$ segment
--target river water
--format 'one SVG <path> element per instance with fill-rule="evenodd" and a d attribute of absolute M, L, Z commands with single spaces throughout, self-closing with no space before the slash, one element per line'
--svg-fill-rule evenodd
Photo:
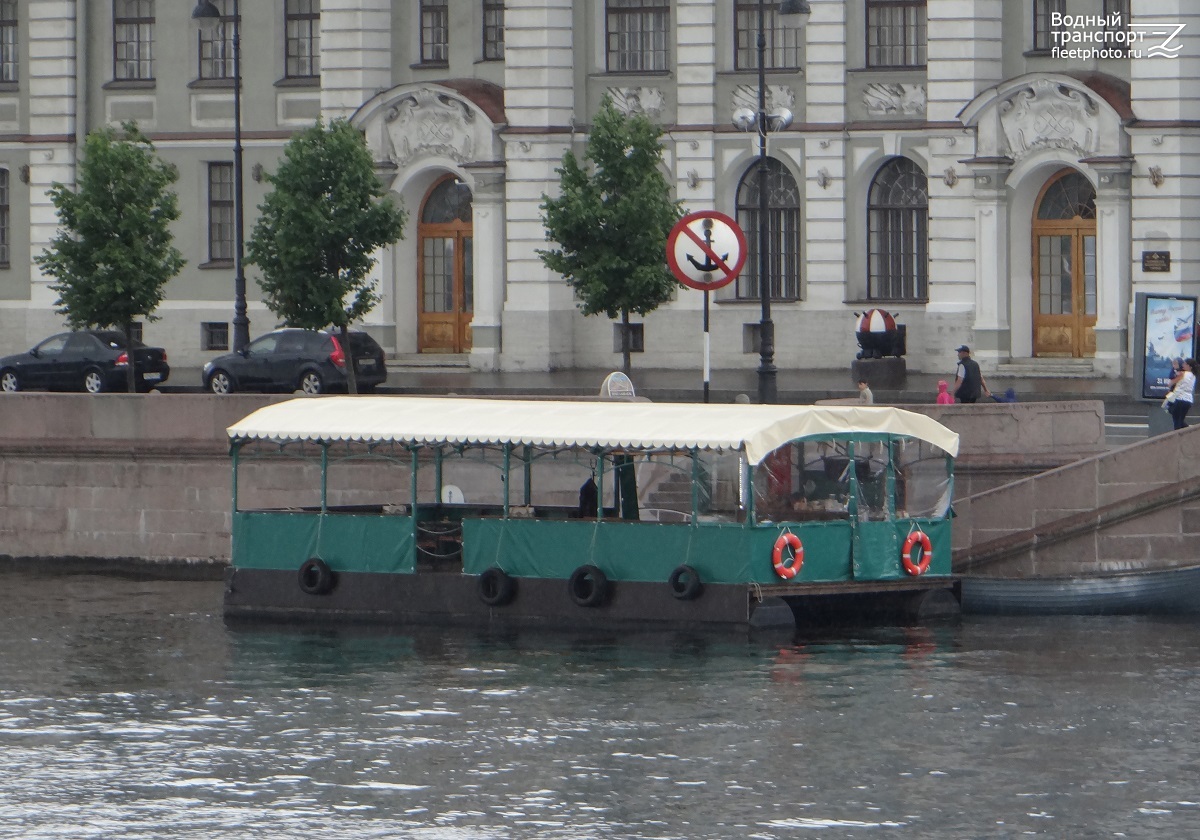
<path fill-rule="evenodd" d="M 935 628 L 838 628 L 801 636 L 500 634 L 445 628 L 386 631 L 227 626 L 220 616 L 220 584 L 0 573 L 7 597 L 0 621 L 0 838 L 546 838 L 763 838 L 1200 837 L 1200 758 L 1195 711 L 1200 689 L 1200 626 L 1192 620 L 1134 618 L 974 619 Z"/>

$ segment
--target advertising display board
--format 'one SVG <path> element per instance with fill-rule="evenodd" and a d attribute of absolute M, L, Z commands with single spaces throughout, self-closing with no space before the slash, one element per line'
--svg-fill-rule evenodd
<path fill-rule="evenodd" d="M 1162 399 L 1170 388 L 1169 384 L 1172 374 L 1172 361 L 1195 356 L 1196 341 L 1195 337 L 1197 301 L 1196 297 L 1140 293 L 1137 297 L 1136 319 L 1137 323 L 1138 370 L 1141 381 L 1141 397 L 1145 399 Z"/>

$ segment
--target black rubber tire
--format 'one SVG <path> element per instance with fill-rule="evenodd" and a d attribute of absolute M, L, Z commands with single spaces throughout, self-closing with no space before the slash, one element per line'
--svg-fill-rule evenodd
<path fill-rule="evenodd" d="M 688 601 L 696 599 L 702 594 L 703 584 L 699 575 L 693 567 L 684 564 L 675 568 L 668 579 L 668 584 L 674 597 L 679 600 Z"/>
<path fill-rule="evenodd" d="M 218 395 L 227 395 L 235 392 L 236 388 L 231 375 L 226 371 L 222 369 L 216 369 L 211 374 L 208 381 L 208 390 L 212 393 Z"/>
<path fill-rule="evenodd" d="M 88 368 L 84 373 L 81 383 L 83 391 L 87 393 L 96 394 L 102 393 L 106 390 L 103 373 L 99 370 L 95 368 Z"/>
<path fill-rule="evenodd" d="M 300 589 L 307 594 L 314 595 L 325 595 L 333 589 L 335 582 L 334 574 L 328 565 L 322 559 L 313 557 L 304 562 L 300 567 L 298 573 L 298 581 Z"/>
<path fill-rule="evenodd" d="M 325 387 L 323 378 L 319 372 L 315 370 L 310 370 L 302 373 L 300 377 L 297 390 L 310 395 L 318 395 L 325 392 Z"/>
<path fill-rule="evenodd" d="M 568 595 L 576 605 L 584 607 L 595 607 L 604 603 L 608 596 L 608 582 L 604 573 L 597 567 L 593 565 L 586 565 L 578 568 L 573 572 L 568 582 Z"/>
<path fill-rule="evenodd" d="M 498 567 L 490 567 L 481 574 L 478 579 L 478 591 L 481 599 L 487 606 L 503 606 L 508 604 L 515 598 L 517 587 L 517 581 Z"/>

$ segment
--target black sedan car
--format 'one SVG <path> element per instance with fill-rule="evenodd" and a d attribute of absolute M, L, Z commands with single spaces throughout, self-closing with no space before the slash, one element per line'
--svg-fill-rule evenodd
<path fill-rule="evenodd" d="M 347 354 L 338 332 L 282 328 L 251 341 L 243 350 L 220 356 L 206 363 L 203 370 L 203 386 L 214 394 L 226 394 L 243 390 L 268 391 L 302 391 L 313 395 L 333 390 L 345 390 L 347 386 L 346 367 L 348 354 L 352 358 L 359 392 L 369 393 L 386 380 L 387 375 L 383 350 L 371 336 L 362 331 L 349 331 L 348 336 L 351 353 Z"/>
<path fill-rule="evenodd" d="M 44 340 L 27 352 L 0 358 L 0 391 L 11 392 L 33 389 L 84 391 L 91 393 L 127 390 L 127 372 L 130 359 L 124 334 L 111 330 L 84 330 L 60 333 Z M 132 347 L 138 391 L 147 391 L 167 380 L 170 372 L 165 349 L 146 346 L 135 340 Z"/>

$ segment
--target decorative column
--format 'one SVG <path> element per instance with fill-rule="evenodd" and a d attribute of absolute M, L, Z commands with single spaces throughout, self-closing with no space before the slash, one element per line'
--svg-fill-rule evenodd
<path fill-rule="evenodd" d="M 471 338 L 470 367 L 475 370 L 492 371 L 499 369 L 502 346 L 501 329 L 506 275 L 505 252 L 506 237 L 505 224 L 505 180 L 503 166 L 499 164 L 466 165 L 474 177 L 472 188 L 473 226 L 473 318 L 471 324 Z"/>
<path fill-rule="evenodd" d="M 1098 175 L 1096 198 L 1096 230 L 1098 251 L 1096 255 L 1097 317 L 1095 328 L 1096 349 L 1095 360 L 1097 367 L 1112 375 L 1120 375 L 1129 337 L 1128 330 L 1127 309 L 1132 297 L 1131 283 L 1132 247 L 1130 236 L 1132 211 L 1131 188 L 1132 158 L 1123 157 L 1085 159 L 1080 162 L 1090 165 Z"/>
<path fill-rule="evenodd" d="M 974 158 L 965 162 L 974 181 L 973 199 L 974 203 L 976 255 L 975 266 L 975 314 L 973 348 L 978 356 L 993 360 L 1008 355 L 1011 344 L 1009 316 L 1010 286 L 1009 247 L 1009 207 L 1006 183 L 1014 161 L 1006 157 Z"/>

